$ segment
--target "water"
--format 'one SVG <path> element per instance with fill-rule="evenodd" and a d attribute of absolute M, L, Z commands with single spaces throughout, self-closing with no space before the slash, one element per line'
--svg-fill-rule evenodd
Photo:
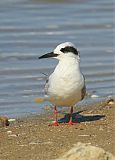
<path fill-rule="evenodd" d="M 81 68 L 86 78 L 87 92 L 91 93 L 95 92 L 100 97 L 105 97 L 113 95 L 115 90 L 115 77 L 114 62 L 115 58 L 114 53 L 114 12 L 114 2 L 111 0 L 99 0 L 95 1 L 89 0 L 59 1 L 19 0 L 5 0 L 0 2 L 0 115 L 6 115 L 10 117 L 16 117 L 34 113 L 38 113 L 42 112 L 44 104 L 39 105 L 34 103 L 35 98 L 44 94 L 44 87 L 46 76 L 41 73 L 49 74 L 52 72 L 58 61 L 50 59 L 46 60 L 38 60 L 38 56 L 51 51 L 61 42 L 70 41 L 76 44 L 80 51 L 81 55 Z"/>

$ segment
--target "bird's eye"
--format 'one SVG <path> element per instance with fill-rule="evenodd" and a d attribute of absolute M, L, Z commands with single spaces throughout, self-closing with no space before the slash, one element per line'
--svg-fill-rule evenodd
<path fill-rule="evenodd" d="M 77 50 L 77 49 L 72 46 L 66 46 L 65 48 L 61 48 L 60 51 L 64 53 L 66 53 L 70 52 L 76 55 L 78 55 L 79 54 Z"/>
<path fill-rule="evenodd" d="M 64 48 L 61 48 L 60 51 L 63 52 L 64 52 Z"/>

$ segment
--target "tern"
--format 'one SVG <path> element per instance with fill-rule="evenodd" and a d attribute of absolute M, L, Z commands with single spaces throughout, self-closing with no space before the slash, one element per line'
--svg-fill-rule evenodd
<path fill-rule="evenodd" d="M 38 103 L 41 103 L 45 101 L 49 101 L 50 103 L 54 105 L 55 120 L 53 124 L 54 126 L 58 126 L 59 124 L 57 117 L 58 112 L 57 109 L 58 106 L 70 107 L 70 119 L 68 123 L 70 125 L 74 124 L 73 123 L 72 119 L 73 107 L 75 104 L 83 99 L 86 93 L 85 79 L 80 69 L 80 53 L 74 44 L 70 42 L 66 42 L 58 45 L 54 50 L 54 51 L 43 55 L 39 57 L 39 59 L 48 58 L 54 58 L 59 60 L 59 62 L 53 72 L 49 77 L 46 82 L 45 87 L 45 94 L 44 98 L 36 98 L 36 100 L 34 100 Z"/>

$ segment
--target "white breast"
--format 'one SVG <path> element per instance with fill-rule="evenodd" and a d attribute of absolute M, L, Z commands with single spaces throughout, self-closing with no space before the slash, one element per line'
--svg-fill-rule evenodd
<path fill-rule="evenodd" d="M 84 85 L 84 80 L 83 76 L 80 71 L 79 66 L 79 62 L 78 62 L 74 59 L 66 59 L 66 62 L 64 61 L 59 62 L 59 63 L 54 71 L 49 78 L 48 87 L 47 95 L 48 94 L 50 98 L 50 101 L 56 105 L 65 106 L 71 106 L 75 104 L 76 103 L 81 100 L 81 91 Z"/>

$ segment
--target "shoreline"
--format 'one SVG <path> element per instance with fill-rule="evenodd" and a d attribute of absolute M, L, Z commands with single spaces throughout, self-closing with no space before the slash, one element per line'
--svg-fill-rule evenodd
<path fill-rule="evenodd" d="M 3 160 L 19 160 L 17 159 L 26 160 L 49 160 L 57 158 L 64 154 L 67 151 L 73 147 L 73 145 L 79 142 L 86 143 L 96 146 L 100 147 L 111 153 L 115 155 L 114 142 L 114 131 L 115 131 L 113 123 L 114 124 L 115 102 L 107 103 L 97 106 L 90 107 L 86 110 L 81 110 L 81 112 L 75 111 L 77 112 L 75 115 L 80 123 L 70 126 L 64 124 L 60 124 L 60 126 L 47 126 L 54 119 L 54 115 L 50 112 L 39 115 L 28 116 L 24 118 L 18 119 L 10 124 L 10 126 L 0 128 L 0 144 L 1 142 L 0 158 Z M 59 119 L 64 117 L 64 113 L 61 112 L 59 115 Z M 68 115 L 65 114 L 65 119 Z"/>

